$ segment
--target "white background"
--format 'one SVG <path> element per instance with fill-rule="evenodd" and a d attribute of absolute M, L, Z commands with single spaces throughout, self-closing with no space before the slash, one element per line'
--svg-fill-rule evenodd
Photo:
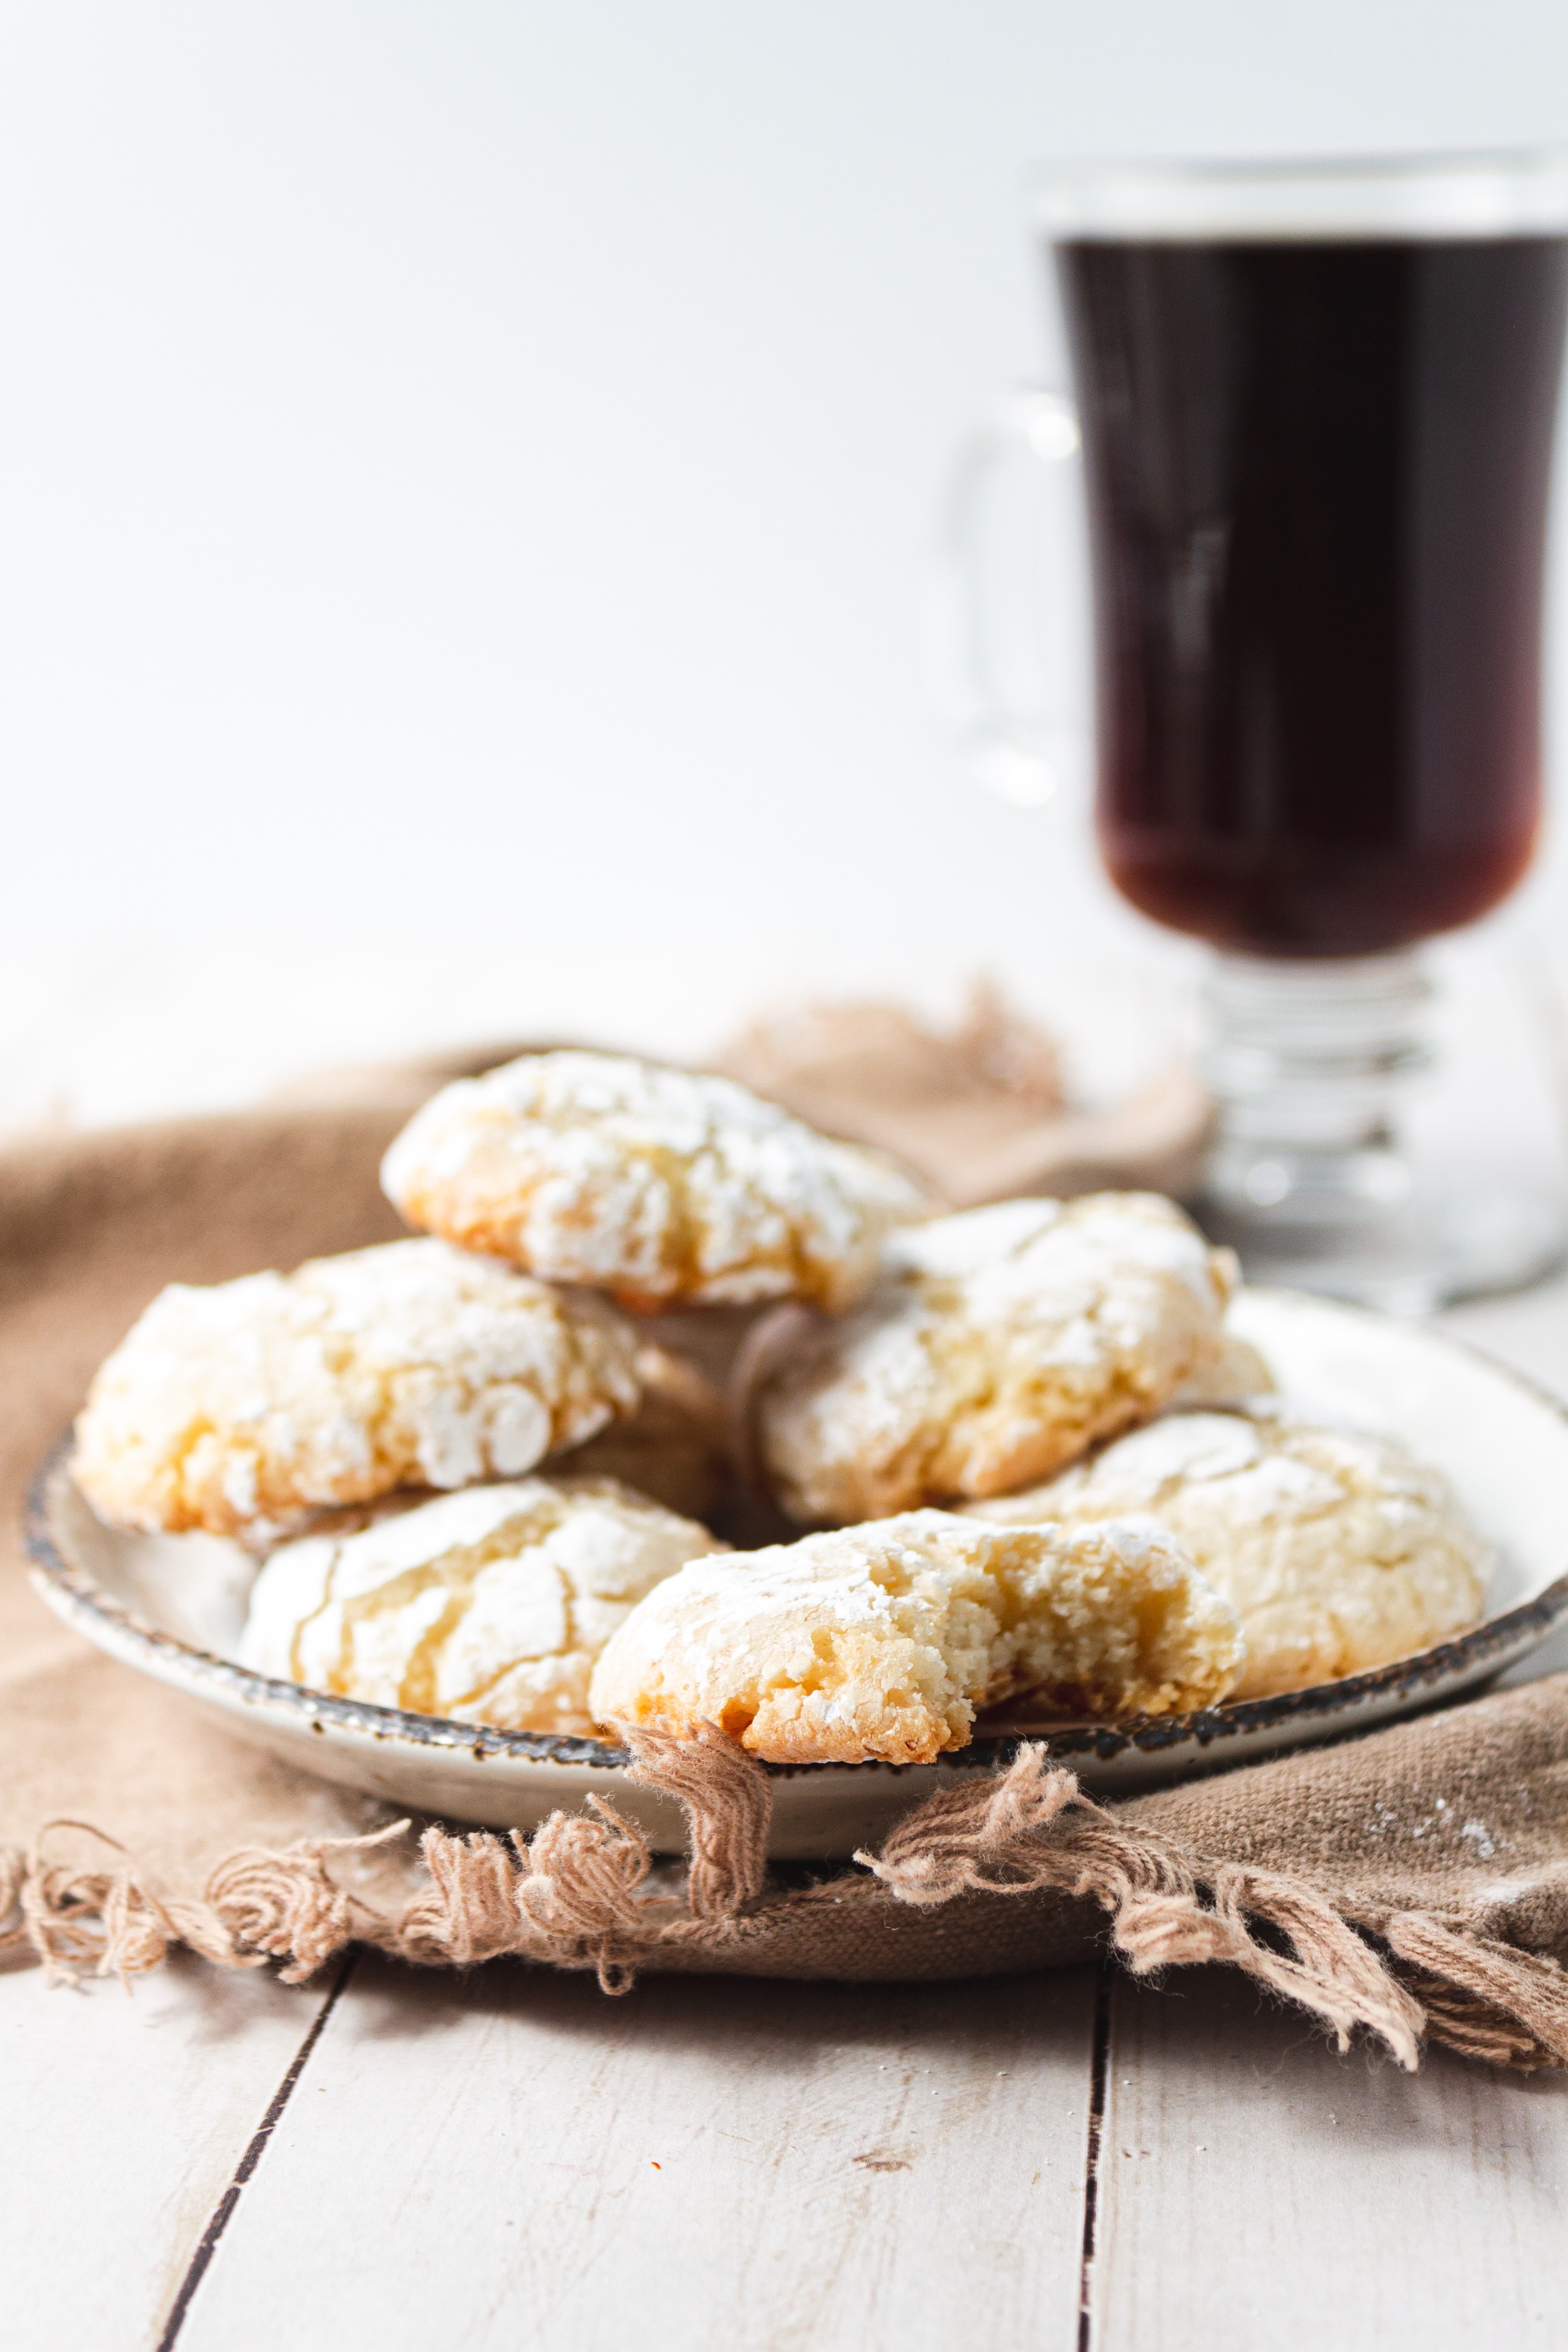
<path fill-rule="evenodd" d="M 1568 11 L 1556 0 L 11 0 L 0 15 L 0 772 L 5 796 L 0 1118 L 103 1117 L 240 1098 L 294 1066 L 472 1034 L 582 1033 L 700 1046 L 748 1005 L 792 989 L 899 986 L 938 1003 L 981 965 L 1065 1014 L 1110 971 L 1162 972 L 1173 951 L 1110 902 L 1072 812 L 1055 817 L 992 803 L 965 780 L 932 715 L 922 673 L 921 608 L 933 507 L 954 439 L 994 390 L 1048 365 L 1052 332 L 1023 221 L 1026 167 L 1057 155 L 1406 149 L 1568 139 Z M 1568 899 L 1552 855 L 1502 934 L 1550 941 Z"/>

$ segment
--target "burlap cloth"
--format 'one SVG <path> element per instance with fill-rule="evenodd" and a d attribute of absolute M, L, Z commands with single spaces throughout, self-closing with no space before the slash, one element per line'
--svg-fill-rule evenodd
<path fill-rule="evenodd" d="M 184 1702 L 66 1633 L 29 1590 L 15 1528 L 32 1467 L 74 1412 L 93 1368 L 153 1293 L 169 1278 L 209 1281 L 391 1237 L 398 1228 L 375 1185 L 377 1157 L 427 1080 L 357 1099 L 13 1146 L 0 1155 L 0 1393 L 5 1551 L 0 1575 L 0 1950 L 66 1972 L 136 1973 L 181 1940 L 220 1965 L 276 1963 L 299 1979 L 357 1939 L 429 1965 L 465 1965 L 504 1953 L 592 1970 L 613 1990 L 648 1969 L 863 1979 L 955 1978 L 1077 1962 L 1107 1947 L 1141 1974 L 1210 1959 L 1235 1964 L 1345 2036 L 1363 2025 L 1413 2065 L 1424 2034 L 1485 2060 L 1528 2067 L 1568 2061 L 1568 1675 L 1499 1694 L 1352 1741 L 1100 1808 L 1033 1746 L 1004 1774 L 940 1798 L 907 1820 L 873 1861 L 769 1877 L 764 1860 L 769 1778 L 730 1744 L 642 1743 L 637 1771 L 682 1795 L 692 1820 L 692 1863 L 668 1885 L 628 1827 L 605 1813 L 553 1819 L 522 1852 L 497 1837 L 426 1827 L 384 1837 L 385 1813 L 242 1745 Z"/>

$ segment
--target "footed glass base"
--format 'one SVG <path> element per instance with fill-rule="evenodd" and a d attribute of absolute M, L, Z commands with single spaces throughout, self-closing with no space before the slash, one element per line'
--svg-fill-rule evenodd
<path fill-rule="evenodd" d="M 1405 1316 L 1418 1317 L 1461 1299 L 1521 1288 L 1551 1274 L 1568 1258 L 1568 1214 L 1547 1196 L 1499 1189 L 1446 1194 L 1415 1189 L 1399 1209 L 1368 1210 L 1356 1217 L 1317 1218 L 1310 1198 L 1286 1199 L 1274 1211 L 1251 1204 L 1243 1211 L 1209 1192 L 1198 1203 L 1199 1217 L 1210 1237 L 1237 1249 L 1247 1280 L 1315 1292 Z"/>
<path fill-rule="evenodd" d="M 1224 955 L 1215 961 L 1207 992 L 1213 1031 L 1204 1065 L 1216 1104 L 1217 1128 L 1197 1213 L 1210 1236 L 1237 1249 L 1248 1279 L 1317 1292 L 1416 1317 L 1459 1299 L 1521 1287 L 1546 1276 L 1568 1258 L 1568 1204 L 1526 1188 L 1460 1188 L 1413 1169 L 1396 1144 L 1393 1113 L 1397 1088 L 1430 1060 L 1419 1030 L 1429 986 L 1409 953 L 1354 961 L 1281 963 Z"/>

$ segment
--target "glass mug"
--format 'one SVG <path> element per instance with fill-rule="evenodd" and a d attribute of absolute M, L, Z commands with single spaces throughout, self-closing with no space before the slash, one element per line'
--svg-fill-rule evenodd
<path fill-rule="evenodd" d="M 1418 940 L 1479 918 L 1512 890 L 1531 861 L 1540 823 L 1542 611 L 1552 450 L 1568 298 L 1568 154 L 1311 165 L 1089 167 L 1049 173 L 1036 184 L 1036 225 L 1055 262 L 1076 395 L 1015 394 L 975 437 L 954 473 L 942 534 L 945 699 L 978 772 L 1017 800 L 1040 800 L 1085 758 L 1067 695 L 1035 708 L 997 666 L 999 604 L 1016 640 L 1021 600 L 984 546 L 983 512 L 1014 452 L 1057 478 L 1062 578 L 1071 578 L 1068 475 L 1082 458 L 1094 639 L 1097 840 L 1111 881 L 1145 915 L 1212 944 L 1205 1065 L 1218 1116 L 1200 1205 L 1205 1225 L 1238 1246 L 1250 1274 L 1409 1310 L 1533 1278 L 1563 1254 L 1561 1212 L 1540 1199 L 1447 1192 L 1416 1180 L 1395 1141 L 1393 1104 L 1401 1078 L 1425 1063 Z"/>

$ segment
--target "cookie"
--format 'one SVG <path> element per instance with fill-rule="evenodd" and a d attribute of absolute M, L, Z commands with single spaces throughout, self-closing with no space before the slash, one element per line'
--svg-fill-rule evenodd
<path fill-rule="evenodd" d="M 873 1278 L 883 1235 L 927 1206 L 914 1183 L 876 1155 L 827 1139 L 731 1081 L 608 1055 L 566 1050 L 524 1056 L 481 1077 L 450 1085 L 423 1107 L 385 1155 L 384 1189 L 410 1222 L 464 1246 L 502 1257 L 541 1277 L 602 1287 L 637 1312 L 687 1301 L 738 1305 L 797 1297 L 837 1311 L 859 1297 Z"/>
<path fill-rule="evenodd" d="M 1171 1409 L 1210 1405 L 1222 1406 L 1245 1404 L 1249 1399 L 1266 1397 L 1275 1392 L 1277 1385 L 1272 1371 L 1259 1350 L 1251 1343 L 1227 1328 L 1222 1335 L 1220 1358 L 1203 1366 L 1180 1386 L 1170 1401 Z"/>
<path fill-rule="evenodd" d="M 1234 1276 L 1230 1254 L 1211 1250 L 1174 1205 L 1152 1194 L 1096 1194 L 1068 1202 L 1021 1200 L 947 1217 L 893 1235 L 884 1253 L 884 1272 L 869 1299 L 842 1324 L 798 1331 L 780 1360 L 761 1334 L 752 1356 L 767 1367 L 744 1402 L 752 1457 L 783 1507 L 802 1523 L 840 1523 L 876 1517 L 927 1503 L 1005 1492 L 1059 1469 L 1098 1440 L 1154 1414 L 1180 1386 L 1221 1357 L 1222 1315 Z"/>
<path fill-rule="evenodd" d="M 712 1722 L 756 1755 L 781 1763 L 925 1762 L 968 1743 L 977 1708 L 1024 1695 L 1052 1711 L 1099 1716 L 1173 1712 L 1213 1704 L 1234 1682 L 1243 1650 L 1234 1612 L 1206 1585 L 1174 1541 L 1149 1525 L 1001 1529 L 929 1509 L 685 1567 L 635 1610 L 604 1651 L 590 1685 L 589 1707 L 601 1721 L 654 1725 L 686 1738 Z"/>
<path fill-rule="evenodd" d="M 1234 1696 L 1258 1697 L 1309 1686 L 1411 1654 L 1477 1621 L 1489 1569 L 1488 1548 L 1466 1523 L 1443 1478 L 1388 1438 L 1304 1425 L 1262 1409 L 1246 1413 L 1195 1412 L 1170 1415 L 1116 1441 L 1092 1460 L 1031 1491 L 975 1507 L 975 1515 L 993 1524 L 1060 1518 L 1077 1525 L 1130 1513 L 1146 1514 L 1173 1535 L 1238 1612 L 1247 1641 L 1247 1664 Z"/>
<path fill-rule="evenodd" d="M 416 1239 L 309 1262 L 289 1276 L 267 1272 L 206 1288 L 174 1284 L 160 1294 L 96 1377 L 77 1428 L 76 1480 L 97 1513 L 110 1523 L 147 1530 L 201 1529 L 257 1538 L 297 1526 L 317 1507 L 361 1503 L 410 1485 L 450 1489 L 489 1475 L 514 1476 L 637 1406 L 633 1329 L 600 1299 L 561 1292 L 437 1241 Z"/>
<path fill-rule="evenodd" d="M 706 1529 L 647 1500 L 610 1478 L 541 1478 L 471 1488 L 384 1514 L 362 1531 L 342 1538 L 311 1535 L 273 1552 L 253 1588 L 240 1659 L 258 1672 L 334 1695 L 457 1720 L 531 1731 L 584 1735 L 593 1728 L 586 1700 L 591 1672 L 603 1647 L 642 1599 L 688 1560 L 721 1548 Z"/>
<path fill-rule="evenodd" d="M 693 1364 L 663 1347 L 646 1342 L 637 1349 L 635 1366 L 642 1401 L 630 1419 L 613 1422 L 585 1444 L 549 1462 L 548 1471 L 613 1477 L 672 1511 L 705 1521 L 718 1503 L 731 1475 L 727 1412 L 721 1394 Z"/>

